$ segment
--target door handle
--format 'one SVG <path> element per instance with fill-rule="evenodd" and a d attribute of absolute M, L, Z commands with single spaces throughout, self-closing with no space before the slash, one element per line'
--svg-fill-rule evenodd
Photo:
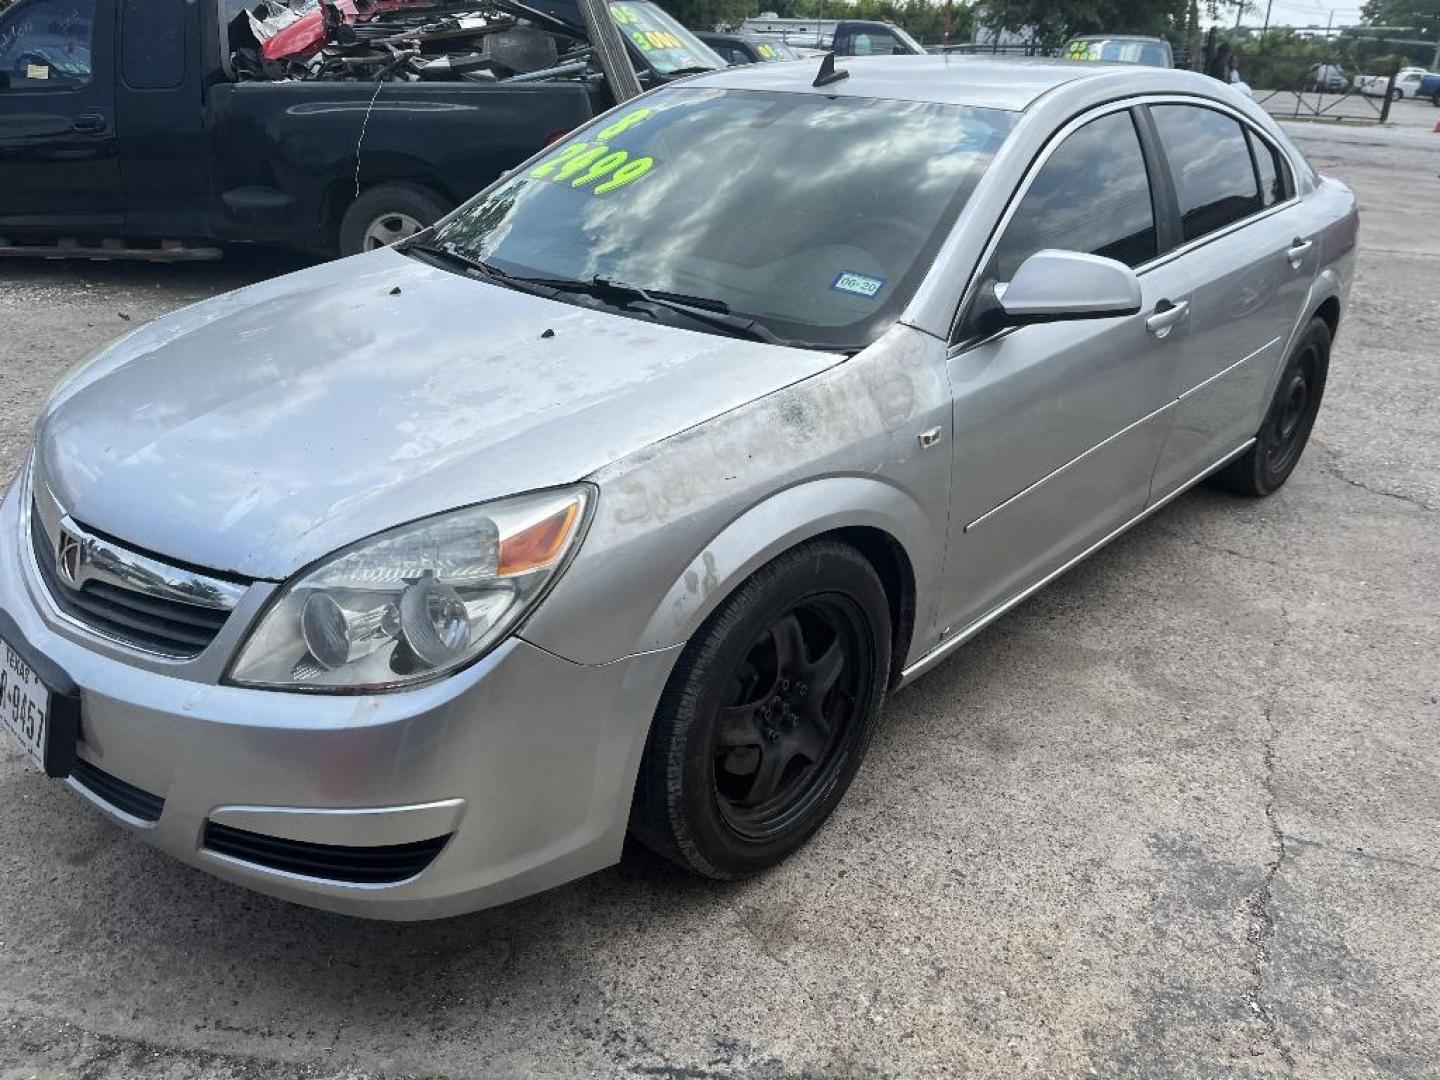
<path fill-rule="evenodd" d="M 83 113 L 75 117 L 71 128 L 77 133 L 101 133 L 107 130 L 108 124 L 107 118 L 101 113 L 93 112 L 91 113 Z"/>
<path fill-rule="evenodd" d="M 1296 237 L 1287 251 L 1287 257 L 1293 268 L 1298 269 L 1305 255 L 1313 246 L 1313 241 L 1306 240 Z"/>
<path fill-rule="evenodd" d="M 1172 302 L 1161 299 L 1154 313 L 1145 320 L 1146 330 L 1158 338 L 1167 337 L 1173 327 L 1183 319 L 1188 311 L 1189 301 Z"/>

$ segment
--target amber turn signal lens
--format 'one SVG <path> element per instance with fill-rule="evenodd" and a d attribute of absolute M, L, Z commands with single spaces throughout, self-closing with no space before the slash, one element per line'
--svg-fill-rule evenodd
<path fill-rule="evenodd" d="M 505 538 L 500 542 L 498 574 L 502 577 L 514 576 L 550 566 L 562 555 L 580 512 L 579 502 L 572 502 L 560 511 L 521 531 Z"/>

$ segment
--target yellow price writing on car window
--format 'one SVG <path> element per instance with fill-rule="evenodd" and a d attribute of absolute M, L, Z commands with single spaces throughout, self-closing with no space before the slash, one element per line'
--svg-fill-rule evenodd
<path fill-rule="evenodd" d="M 599 141 L 608 142 L 633 127 L 643 122 L 653 115 L 654 110 L 650 108 L 641 108 L 626 114 L 599 131 L 596 136 Z"/>
<path fill-rule="evenodd" d="M 651 156 L 631 158 L 629 151 L 614 149 L 602 143 L 596 144 L 581 142 L 564 147 L 549 159 L 532 169 L 529 175 L 532 179 L 546 179 L 581 190 L 594 184 L 593 194 L 603 195 L 635 182 L 652 171 L 656 163 Z"/>
<path fill-rule="evenodd" d="M 648 106 L 626 112 L 597 131 L 593 141 L 573 142 L 556 150 L 529 171 L 529 179 L 548 180 L 577 189 L 590 188 L 595 195 L 603 195 L 637 181 L 652 171 L 657 162 L 649 155 L 632 157 L 630 152 L 610 145 L 613 140 L 653 117 L 656 110 Z"/>

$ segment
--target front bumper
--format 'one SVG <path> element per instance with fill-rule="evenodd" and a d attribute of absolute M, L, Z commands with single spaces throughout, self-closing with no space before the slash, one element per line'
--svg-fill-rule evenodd
<path fill-rule="evenodd" d="M 251 690 L 181 679 L 121 660 L 54 615 L 40 599 L 23 537 L 17 483 L 0 503 L 0 604 L 33 650 L 59 665 L 79 687 L 81 703 L 79 756 L 83 764 L 65 783 L 156 848 L 209 873 L 284 899 L 348 914 L 390 919 L 423 919 L 458 914 L 527 895 L 613 864 L 621 852 L 638 760 L 655 706 L 678 650 L 657 651 L 598 666 L 577 665 L 513 637 L 475 665 L 441 682 L 407 691 L 373 696 L 312 695 Z M 344 881 L 263 866 L 234 855 L 235 847 L 206 841 L 216 825 L 282 841 L 352 848 L 405 847 L 446 837 L 438 855 L 414 876 L 394 883 Z M 142 813 L 112 785 L 95 781 L 95 771 L 163 802 L 157 814 Z"/>

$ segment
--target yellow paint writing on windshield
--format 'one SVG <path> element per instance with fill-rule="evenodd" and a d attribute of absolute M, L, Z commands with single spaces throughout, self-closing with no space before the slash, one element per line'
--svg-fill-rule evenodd
<path fill-rule="evenodd" d="M 652 171 L 657 163 L 649 156 L 632 157 L 629 151 L 611 146 L 610 142 L 652 117 L 655 110 L 647 107 L 633 110 L 619 117 L 595 133 L 595 140 L 570 143 L 554 151 L 529 171 L 529 179 L 548 180 L 576 189 L 589 188 L 597 196 L 619 189 L 638 180 Z"/>

